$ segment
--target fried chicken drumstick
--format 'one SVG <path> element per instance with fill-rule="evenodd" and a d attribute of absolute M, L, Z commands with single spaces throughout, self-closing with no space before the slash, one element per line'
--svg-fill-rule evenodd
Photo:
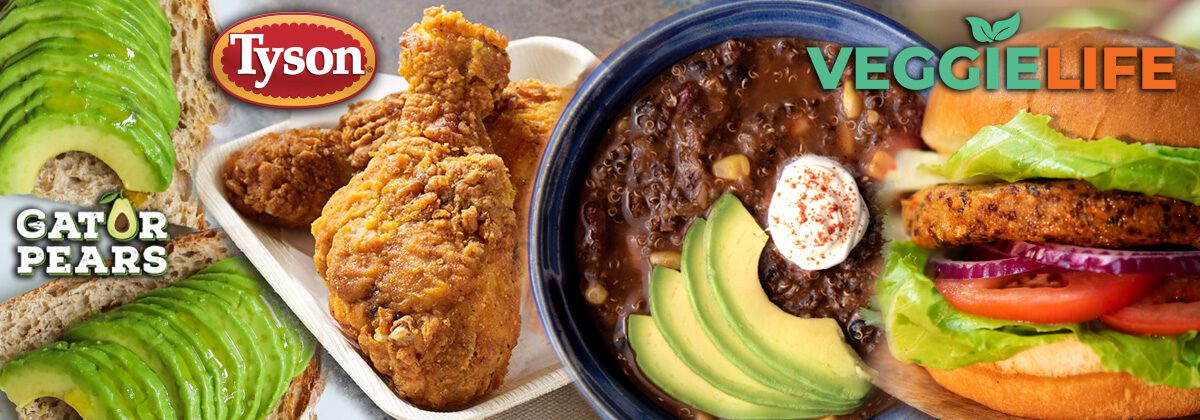
<path fill-rule="evenodd" d="M 501 158 L 493 154 L 483 120 L 493 113 L 508 81 L 509 60 L 505 52 L 506 40 L 494 31 L 439 8 L 426 9 L 424 19 L 401 36 L 400 74 L 411 83 L 398 120 L 390 123 L 365 169 L 333 195 L 311 228 L 316 240 L 315 265 L 330 289 L 330 308 L 333 316 L 400 396 L 427 408 L 442 409 L 460 406 L 500 386 L 507 371 L 507 363 L 520 331 L 518 276 L 516 272 L 514 189 Z"/>

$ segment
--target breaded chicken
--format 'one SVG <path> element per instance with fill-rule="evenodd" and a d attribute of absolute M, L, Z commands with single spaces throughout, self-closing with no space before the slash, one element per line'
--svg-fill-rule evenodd
<path fill-rule="evenodd" d="M 223 182 L 228 200 L 237 210 L 262 223 L 289 228 L 306 228 L 320 215 L 322 208 L 331 195 L 351 178 L 353 173 L 346 159 L 348 151 L 340 133 L 332 130 L 305 128 L 264 135 L 249 146 L 235 152 L 227 159 L 223 171 Z"/>
<path fill-rule="evenodd" d="M 488 133 L 493 142 L 495 153 L 501 157 L 509 170 L 513 185 L 519 193 L 531 191 L 528 187 L 534 180 L 543 149 L 565 105 L 563 88 L 532 79 L 511 82 L 504 91 L 497 113 L 486 121 Z M 519 218 L 527 215 L 529 196 L 518 197 L 517 212 Z"/>
<path fill-rule="evenodd" d="M 509 67 L 505 39 L 492 30 L 437 7 L 426 10 L 424 19 L 401 36 L 400 74 L 411 84 L 398 120 L 390 123 L 365 169 L 332 197 L 311 229 L 316 240 L 314 263 L 330 289 L 330 311 L 345 333 L 357 341 L 363 353 L 400 396 L 427 408 L 444 409 L 462 405 L 500 386 L 507 371 L 507 363 L 520 331 L 519 296 L 516 269 L 516 222 L 513 207 L 515 193 L 502 159 L 490 152 L 492 146 L 483 121 L 494 112 L 507 81 Z"/>
<path fill-rule="evenodd" d="M 386 132 L 387 125 L 398 118 L 404 106 L 406 97 L 405 92 L 396 92 L 377 100 L 363 100 L 350 105 L 348 112 L 341 117 L 337 128 L 350 149 L 349 163 L 355 171 L 360 171 L 365 168 L 371 157 L 371 153 L 375 150 Z"/>
<path fill-rule="evenodd" d="M 496 154 L 502 158 L 508 170 L 516 192 L 515 211 L 518 228 L 517 236 L 518 271 L 523 299 L 532 299 L 528 276 L 528 220 L 533 184 L 541 157 L 549 137 L 565 105 L 564 88 L 532 80 L 510 82 L 504 92 L 497 113 L 486 121 L 488 133 L 493 142 Z M 533 328 L 540 329 L 540 321 L 536 313 L 523 314 L 524 322 L 534 323 Z"/>
<path fill-rule="evenodd" d="M 1064 243 L 1082 246 L 1116 248 L 1146 245 L 1169 244 L 1200 246 L 1200 207 L 1180 200 L 1123 191 L 1100 191 L 1084 181 L 1047 181 L 978 185 L 943 184 L 921 190 L 902 202 L 905 225 L 914 243 L 927 248 L 935 248 L 1009 240 L 1018 240 L 1042 243 Z"/>

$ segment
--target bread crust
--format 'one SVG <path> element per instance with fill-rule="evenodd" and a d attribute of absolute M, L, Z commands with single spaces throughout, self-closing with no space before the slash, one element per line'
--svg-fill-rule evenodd
<path fill-rule="evenodd" d="M 1129 46 L 1137 47 L 1166 46 L 1175 47 L 1174 76 L 1178 83 L 1175 90 L 1141 90 L 1140 68 L 1136 77 L 1119 78 L 1116 90 L 1057 90 L 1017 91 L 976 89 L 957 92 L 939 83 L 932 91 L 925 113 L 922 135 L 929 147 L 943 154 L 951 154 L 984 126 L 1006 123 L 1021 110 L 1052 116 L 1053 127 L 1071 136 L 1092 139 L 1111 136 L 1129 142 L 1140 142 L 1182 147 L 1200 147 L 1200 140 L 1194 133 L 1200 130 L 1200 119 L 1194 115 L 1200 107 L 1200 54 L 1156 38 L 1122 31 L 1099 29 L 1047 29 L 1020 34 L 999 44 L 989 45 L 1002 48 L 1012 46 L 1057 47 L 1061 49 L 1063 79 L 1080 79 L 1082 50 L 1086 47 Z M 1045 62 L 1045 53 L 1036 60 L 1039 79 L 1045 79 Z M 961 61 L 954 66 L 956 74 L 963 74 L 969 62 Z M 1103 78 L 1099 77 L 1097 82 L 1102 88 Z M 1103 63 L 1102 55 L 1096 61 Z M 1005 78 L 1002 68 L 1000 78 Z"/>

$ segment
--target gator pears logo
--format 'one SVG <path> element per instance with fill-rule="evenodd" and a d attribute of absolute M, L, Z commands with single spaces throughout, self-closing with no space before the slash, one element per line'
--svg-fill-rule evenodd
<path fill-rule="evenodd" d="M 50 276 L 157 276 L 167 273 L 167 251 L 164 243 L 169 240 L 167 219 L 161 212 L 136 210 L 130 199 L 121 191 L 106 193 L 98 200 L 101 205 L 111 205 L 108 211 L 59 211 L 47 212 L 33 207 L 17 214 L 16 230 L 23 243 L 17 246 L 18 267 L 16 271 L 18 276 L 31 276 L 41 271 Z M 105 230 L 112 241 L 104 241 L 102 234 Z"/>
<path fill-rule="evenodd" d="M 220 35 L 214 43 L 210 59 L 210 66 L 216 82 L 229 94 L 249 103 L 272 108 L 310 108 L 330 105 L 349 99 L 368 86 L 375 73 L 377 62 L 376 49 L 369 36 L 356 26 L 340 18 L 316 13 L 274 13 L 249 18 L 233 25 Z"/>

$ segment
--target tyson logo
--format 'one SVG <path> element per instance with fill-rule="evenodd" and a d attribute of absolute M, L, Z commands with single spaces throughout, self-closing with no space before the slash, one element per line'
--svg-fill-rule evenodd
<path fill-rule="evenodd" d="M 349 99 L 364 89 L 374 77 L 377 62 L 376 49 L 370 37 L 356 26 L 340 18 L 322 14 L 294 12 L 260 15 L 240 21 L 223 32 L 213 44 L 210 65 L 215 81 L 229 94 L 249 103 L 274 108 L 310 108 L 330 105 Z"/>

